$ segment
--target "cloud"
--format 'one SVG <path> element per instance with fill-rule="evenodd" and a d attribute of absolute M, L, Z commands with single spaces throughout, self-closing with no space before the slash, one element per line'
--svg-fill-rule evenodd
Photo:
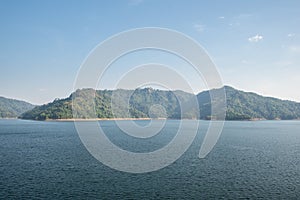
<path fill-rule="evenodd" d="M 224 16 L 220 16 L 220 17 L 217 18 L 219 19 L 225 19 L 225 17 Z"/>
<path fill-rule="evenodd" d="M 262 35 L 258 35 L 258 34 L 254 36 L 249 38 L 248 39 L 249 42 L 258 42 L 262 40 L 263 40 L 263 36 Z"/>
<path fill-rule="evenodd" d="M 295 33 L 290 33 L 286 36 L 289 37 L 294 37 L 295 35 Z"/>
<path fill-rule="evenodd" d="M 205 25 L 198 24 L 194 24 L 194 28 L 197 30 L 195 31 L 202 32 L 205 30 Z"/>

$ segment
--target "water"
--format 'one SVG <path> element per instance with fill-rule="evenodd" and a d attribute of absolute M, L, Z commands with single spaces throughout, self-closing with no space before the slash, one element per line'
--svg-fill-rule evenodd
<path fill-rule="evenodd" d="M 0 120 L 0 199 L 163 199 L 198 199 L 221 198 L 230 199 L 245 198 L 300 199 L 300 121 L 269 121 L 247 122 L 227 122 L 220 139 L 211 153 L 204 159 L 199 159 L 198 154 L 208 122 L 201 121 L 201 127 L 195 140 L 189 149 L 181 158 L 171 165 L 159 171 L 143 174 L 132 174 L 121 172 L 111 169 L 94 159 L 84 147 L 79 138 L 72 122 L 44 122 L 13 120 Z M 133 139 L 129 136 L 121 133 L 114 122 L 106 121 L 100 122 L 111 141 L 125 149 L 138 152 L 146 152 L 161 148 L 171 140 L 180 122 L 170 119 L 160 134 L 148 139 Z M 142 124 L 147 122 L 137 122 Z"/>

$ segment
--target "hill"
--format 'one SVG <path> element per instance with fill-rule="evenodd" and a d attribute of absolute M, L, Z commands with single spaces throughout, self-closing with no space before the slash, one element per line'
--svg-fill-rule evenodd
<path fill-rule="evenodd" d="M 43 120 L 52 119 L 66 119 L 73 118 L 72 107 L 72 99 L 74 99 L 74 106 L 76 109 L 75 118 L 149 118 L 147 117 L 156 118 L 167 118 L 176 119 L 180 118 L 180 110 L 181 108 L 179 104 L 181 102 L 186 109 L 183 115 L 186 118 L 197 118 L 197 113 L 198 111 L 188 107 L 190 101 L 195 95 L 180 91 L 169 91 L 157 90 L 150 88 L 144 88 L 146 89 L 126 90 L 120 89 L 112 91 L 113 90 L 100 90 L 96 91 L 92 89 L 86 89 L 78 90 L 70 95 L 68 98 L 62 99 L 58 99 L 48 104 L 38 106 L 31 110 L 21 115 L 20 118 L 25 119 Z M 93 95 L 95 95 L 95 99 L 94 101 Z M 88 100 L 92 98 L 92 102 Z"/>
<path fill-rule="evenodd" d="M 38 106 L 31 110 L 22 114 L 19 118 L 26 119 L 42 120 L 53 119 L 66 119 L 73 118 L 72 107 L 72 99 L 74 99 L 74 105 L 76 109 L 75 118 L 163 118 L 178 119 L 183 118 L 196 119 L 216 119 L 216 116 L 212 116 L 211 112 L 210 91 L 205 91 L 196 95 L 181 91 L 167 91 L 148 88 L 143 89 L 129 90 L 117 89 L 119 90 L 102 90 L 84 89 L 78 90 L 65 99 L 58 99 L 48 104 Z M 266 97 L 253 93 L 240 91 L 226 85 L 225 88 L 213 89 L 214 92 L 225 89 L 226 93 L 227 107 L 226 120 L 240 120 L 263 119 L 273 120 L 278 119 L 286 120 L 291 119 L 300 119 L 300 104 L 296 102 L 282 100 L 274 98 Z M 195 109 L 195 100 L 200 105 Z M 95 94 L 95 100 L 93 97 Z M 113 105 L 113 110 L 111 104 Z"/>
<path fill-rule="evenodd" d="M 228 86 L 225 86 L 227 106 L 226 120 L 250 120 L 256 119 L 279 120 L 285 120 L 300 119 L 300 103 L 295 102 L 286 100 L 282 100 L 270 97 L 266 97 L 250 92 L 246 92 L 238 90 Z M 197 96 L 200 103 L 200 111 L 202 114 L 202 116 L 210 116 L 210 107 L 211 109 L 209 91 L 205 91 L 198 94 Z"/>
<path fill-rule="evenodd" d="M 34 108 L 35 106 L 31 104 L 24 101 L 17 100 L 1 97 L 0 98 L 0 118 L 16 118 L 22 114 L 23 113 Z"/>

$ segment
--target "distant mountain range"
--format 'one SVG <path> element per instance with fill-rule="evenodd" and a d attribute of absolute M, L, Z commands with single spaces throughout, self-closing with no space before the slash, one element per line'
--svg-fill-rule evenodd
<path fill-rule="evenodd" d="M 143 89 L 129 90 L 117 89 L 119 90 L 102 90 L 84 89 L 78 90 L 65 99 L 57 99 L 50 103 L 41 106 L 37 106 L 30 110 L 20 115 L 19 118 L 24 119 L 42 120 L 53 119 L 68 119 L 73 118 L 72 107 L 72 99 L 74 99 L 76 110 L 76 118 L 161 118 L 178 119 L 182 118 L 189 119 L 212 119 L 217 118 L 211 114 L 211 104 L 209 91 L 202 92 L 196 95 L 181 91 L 167 91 L 148 88 Z M 225 89 L 227 104 L 226 120 L 254 120 L 258 119 L 277 120 L 288 120 L 300 118 L 300 103 L 268 97 L 264 97 L 254 93 L 240 91 L 228 86 L 224 88 L 213 90 L 218 90 Z M 95 98 L 92 104 L 87 104 L 87 98 L 95 94 Z M 194 105 L 194 99 L 198 101 L 199 107 L 196 108 L 189 105 Z M 182 107 L 185 108 L 183 113 L 180 112 Z M 22 112 L 24 110 L 20 110 L 17 114 Z M 110 106 L 113 104 L 114 109 Z"/>
<path fill-rule="evenodd" d="M 34 108 L 35 106 L 31 104 L 24 101 L 17 100 L 0 97 L 0 118 L 16 118 L 21 115 L 21 114 Z"/>

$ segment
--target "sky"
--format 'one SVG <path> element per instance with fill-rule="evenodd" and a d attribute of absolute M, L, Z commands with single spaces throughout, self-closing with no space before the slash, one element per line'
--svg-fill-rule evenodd
<path fill-rule="evenodd" d="M 130 29 L 148 27 L 158 27 L 172 29 L 187 35 L 197 41 L 207 52 L 215 64 L 224 84 L 246 91 L 256 92 L 262 95 L 297 101 L 300 102 L 300 0 L 281 0 L 276 1 L 266 0 L 237 1 L 233 0 L 221 1 L 212 0 L 208 1 L 194 0 L 181 1 L 171 0 L 125 0 L 105 1 L 47 0 L 43 1 L 33 0 L 0 0 L 0 7 L 0 96 L 24 100 L 34 104 L 43 104 L 52 101 L 56 98 L 68 97 L 73 90 L 74 81 L 82 63 L 96 46 L 111 36 Z M 166 63 L 178 69 L 187 72 L 185 64 L 177 58 L 157 52 L 149 51 L 131 55 L 126 59 L 119 59 L 114 68 L 102 81 L 101 88 L 111 88 L 110 79 L 123 70 L 132 63 L 139 64 L 154 62 Z M 203 81 L 199 80 L 199 87 L 194 89 L 199 92 L 203 87 Z M 197 78 L 191 78 L 195 84 Z"/>

